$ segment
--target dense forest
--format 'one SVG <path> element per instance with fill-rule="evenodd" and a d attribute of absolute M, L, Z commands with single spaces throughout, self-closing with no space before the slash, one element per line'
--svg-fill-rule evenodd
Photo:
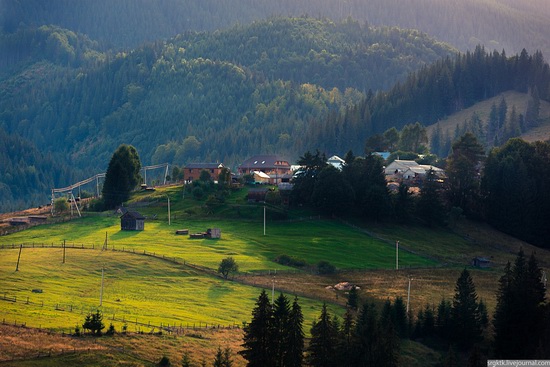
<path fill-rule="evenodd" d="M 181 164 L 197 160 L 220 161 L 232 167 L 252 154 L 275 152 L 292 158 L 316 145 L 316 128 L 311 122 L 322 120 L 329 113 L 339 114 L 364 99 L 366 88 L 378 90 L 387 86 L 388 81 L 406 77 L 406 73 L 453 53 L 453 49 L 443 45 L 416 31 L 404 31 L 394 28 L 371 28 L 350 20 L 336 24 L 329 21 L 306 18 L 279 18 L 247 26 L 237 26 L 228 31 L 209 33 L 187 32 L 169 41 L 150 44 L 129 52 L 101 53 L 87 37 L 56 27 L 23 30 L 2 38 L 3 64 L 13 72 L 0 81 L 0 127 L 11 137 L 21 137 L 34 144 L 39 152 L 50 152 L 64 158 L 59 160 L 59 164 L 70 164 L 80 179 L 104 170 L 111 153 L 123 142 L 137 147 L 144 164 L 162 162 Z M 366 131 L 354 137 L 355 149 L 361 151 Z M 357 127 L 349 131 L 355 134 L 361 129 Z M 18 49 L 17 44 L 33 45 Z"/>
<path fill-rule="evenodd" d="M 491 49 L 505 50 L 509 53 L 519 53 L 524 47 L 531 53 L 539 49 L 548 57 L 550 50 L 547 36 L 550 32 L 550 8 L 546 0 L 465 0 L 458 2 L 451 0 L 338 0 L 318 0 L 313 2 L 308 0 L 233 0 L 229 1 L 213 0 L 193 1 L 171 0 L 120 0 L 115 2 L 104 0 L 51 0 L 46 3 L 40 0 L 0 0 L 0 23 L 4 31 L 13 32 L 20 26 L 36 26 L 55 24 L 87 35 L 91 38 L 100 41 L 104 47 L 134 47 L 144 42 L 169 38 L 189 30 L 208 30 L 225 29 L 237 23 L 245 24 L 272 16 L 301 16 L 307 14 L 314 17 L 327 17 L 334 20 L 341 20 L 351 16 L 363 23 L 421 30 L 464 51 L 472 49 L 479 43 Z"/>
<path fill-rule="evenodd" d="M 340 22 L 304 17 L 292 18 L 274 18 L 211 32 L 186 31 L 170 39 L 146 44 L 130 51 L 113 51 L 84 34 L 52 25 L 35 27 L 36 22 L 19 22 L 17 28 L 4 20 L 4 32 L 0 34 L 0 128 L 5 140 L 21 140 L 23 145 L 32 147 L 39 172 L 45 156 L 53 156 L 60 167 L 70 166 L 70 174 L 60 181 L 63 186 L 105 170 L 110 154 L 122 143 L 136 146 L 144 164 L 167 162 L 180 165 L 195 161 L 220 161 L 233 168 L 250 155 L 261 153 L 277 153 L 293 162 L 303 151 L 319 149 L 328 154 L 342 154 L 349 149 L 362 155 L 369 137 L 416 122 L 429 125 L 464 108 L 508 90 L 514 90 L 531 95 L 530 111 L 508 110 L 504 124 L 501 118 L 491 122 L 497 125 L 476 135 L 489 147 L 498 145 L 539 123 L 537 109 L 541 100 L 550 100 L 550 71 L 540 51 L 509 56 L 505 51 L 487 51 L 483 46 L 459 55 L 451 46 L 441 43 L 418 31 L 387 27 L 376 27 L 347 18 Z M 33 195 L 18 196 L 17 180 L 2 179 L 6 200 L 0 210 L 14 209 L 14 202 L 38 204 Z M 452 143 L 451 137 L 434 134 L 431 146 L 433 153 L 446 156 Z M 12 158 L 10 165 L 23 173 L 26 162 Z M 51 11 L 38 7 L 34 10 L 36 18 Z M 58 177 L 50 176 L 41 182 L 57 182 Z M 473 119 L 464 130 L 476 130 Z M 127 4 L 127 12 L 137 11 L 134 5 Z M 28 192 L 43 191 L 36 184 Z M 17 2 L 22 8 L 32 2 Z M 5 9 L 16 7 L 2 3 Z M 71 14 L 68 6 L 63 13 Z"/>
<path fill-rule="evenodd" d="M 541 100 L 550 100 L 550 68 L 539 51 L 530 56 L 524 49 L 520 54 L 509 57 L 503 52 L 488 52 L 482 47 L 478 46 L 474 51 L 442 59 L 411 74 L 405 82 L 399 83 L 389 90 L 367 95 L 359 104 L 346 110 L 345 115 L 330 113 L 326 120 L 315 122 L 318 139 L 318 148 L 329 152 L 334 145 L 334 137 L 338 138 L 343 131 L 350 136 L 369 136 L 382 133 L 393 127 L 399 129 L 408 124 L 418 122 L 426 126 L 434 124 L 443 118 L 483 100 L 496 96 L 505 91 L 512 90 L 530 94 L 531 100 L 527 110 L 516 112 L 517 133 L 507 132 L 505 124 L 507 107 L 504 107 L 504 116 L 499 118 L 498 107 L 488 124 L 494 124 L 489 129 L 479 128 L 479 137 L 484 136 L 483 143 L 488 139 L 487 146 L 500 145 L 506 141 L 503 137 L 515 137 L 527 129 L 535 127 L 539 124 L 538 108 Z M 435 153 L 446 156 L 448 149 L 441 149 L 448 137 L 435 135 L 438 140 L 432 147 Z M 345 146 L 338 147 L 343 150 Z"/>

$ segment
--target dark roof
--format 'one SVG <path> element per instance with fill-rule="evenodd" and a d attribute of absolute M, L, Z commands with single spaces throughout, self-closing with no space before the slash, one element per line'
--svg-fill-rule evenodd
<path fill-rule="evenodd" d="M 240 166 L 240 168 L 252 169 L 271 168 L 283 166 L 290 166 L 287 160 L 281 157 L 274 155 L 257 155 L 259 156 L 254 156 L 244 161 Z M 277 162 L 285 162 L 282 164 Z"/>
<path fill-rule="evenodd" d="M 189 163 L 183 168 L 190 169 L 214 169 L 223 167 L 223 164 L 221 163 Z"/>
<path fill-rule="evenodd" d="M 131 217 L 135 219 L 142 220 L 143 220 L 146 218 L 138 212 L 133 211 L 129 211 L 127 212 L 120 217 Z"/>

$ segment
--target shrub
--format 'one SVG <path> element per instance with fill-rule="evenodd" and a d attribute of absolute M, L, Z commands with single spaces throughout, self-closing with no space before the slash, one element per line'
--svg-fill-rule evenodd
<path fill-rule="evenodd" d="M 277 263 L 286 266 L 298 267 L 302 267 L 306 265 L 306 264 L 305 260 L 294 257 L 284 254 L 277 256 L 273 261 Z"/>
<path fill-rule="evenodd" d="M 201 186 L 196 186 L 198 187 L 193 188 L 192 194 L 193 192 L 193 197 L 196 199 L 202 199 L 204 196 L 204 191 Z"/>
<path fill-rule="evenodd" d="M 109 336 L 111 336 L 115 334 L 115 328 L 113 324 L 111 322 L 110 325 L 108 329 L 105 334 Z"/>
<path fill-rule="evenodd" d="M 333 274 L 337 271 L 336 270 L 335 266 L 331 264 L 327 261 L 320 261 L 317 265 L 317 269 L 319 274 L 324 275 Z"/>
<path fill-rule="evenodd" d="M 167 367 L 171 366 L 171 363 L 168 357 L 167 356 L 163 356 L 159 362 L 158 365 L 160 367 Z"/>

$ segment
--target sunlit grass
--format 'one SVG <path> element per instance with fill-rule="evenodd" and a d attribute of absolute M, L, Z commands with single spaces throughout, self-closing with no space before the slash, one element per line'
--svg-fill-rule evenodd
<path fill-rule="evenodd" d="M 30 326 L 60 329 L 68 331 L 76 325 L 81 325 L 87 313 L 100 309 L 104 314 L 107 326 L 113 319 L 118 330 L 125 321 L 132 331 L 150 331 L 155 327 L 168 325 L 186 327 L 213 325 L 242 325 L 243 321 L 249 321 L 254 304 L 261 289 L 202 274 L 184 266 L 146 256 L 111 251 L 67 249 L 66 262 L 62 263 L 62 249 L 56 248 L 25 248 L 22 252 L 18 271 L 14 271 L 19 250 L 2 250 L 0 264 L 0 289 L 7 297 L 16 297 L 16 303 L 0 299 L 0 317 L 10 322 L 25 323 Z M 313 320 L 320 312 L 320 302 L 302 298 L 300 302 L 307 320 Z M 102 307 L 100 301 L 102 269 L 104 273 Z"/>

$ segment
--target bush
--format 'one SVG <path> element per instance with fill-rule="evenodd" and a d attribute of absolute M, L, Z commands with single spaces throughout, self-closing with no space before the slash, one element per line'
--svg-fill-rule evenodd
<path fill-rule="evenodd" d="M 105 334 L 106 335 L 110 336 L 114 335 L 116 331 L 115 332 L 115 328 L 113 324 L 111 323 L 108 329 Z"/>
<path fill-rule="evenodd" d="M 192 189 L 194 190 L 192 191 L 194 199 L 199 199 L 199 200 L 203 198 L 204 196 L 204 190 L 199 186 L 196 187 Z"/>
<path fill-rule="evenodd" d="M 168 357 L 167 356 L 163 356 L 159 362 L 158 365 L 160 367 L 167 367 L 171 366 L 171 363 Z"/>
<path fill-rule="evenodd" d="M 334 274 L 336 271 L 336 270 L 335 266 L 331 264 L 327 261 L 320 261 L 317 265 L 317 269 L 319 274 L 324 275 Z"/>
<path fill-rule="evenodd" d="M 277 256 L 273 261 L 277 263 L 285 266 L 300 267 L 304 267 L 306 264 L 305 260 L 294 257 L 284 254 Z"/>

